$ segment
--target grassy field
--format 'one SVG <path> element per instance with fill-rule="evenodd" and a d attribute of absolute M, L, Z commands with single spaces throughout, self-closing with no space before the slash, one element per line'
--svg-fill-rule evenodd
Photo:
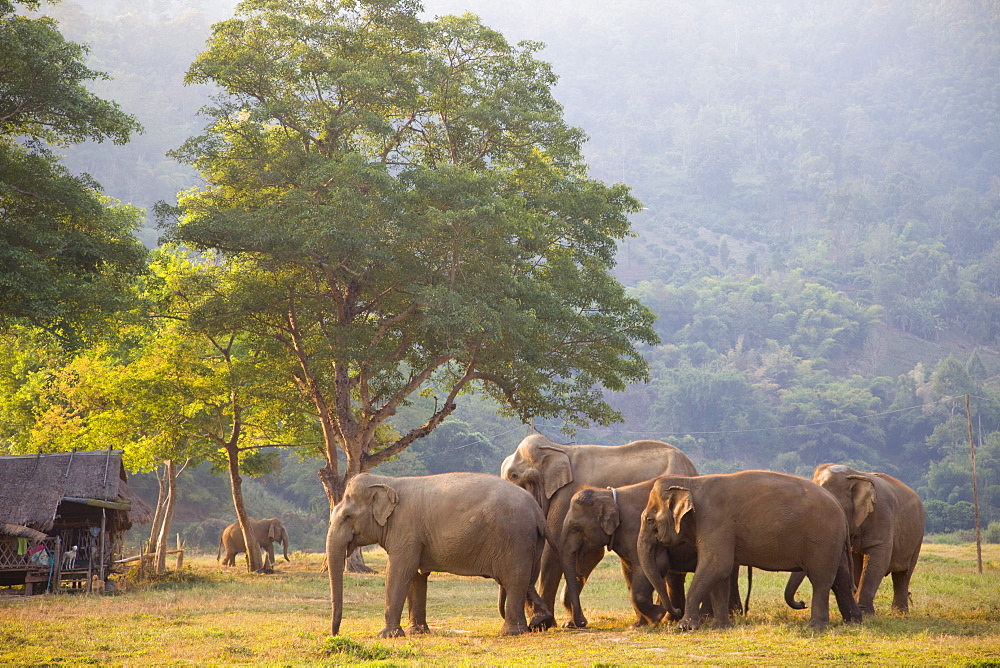
<path fill-rule="evenodd" d="M 328 633 L 330 612 L 327 579 L 319 571 L 321 555 L 297 553 L 273 575 L 250 575 L 236 568 L 222 568 L 210 557 L 188 559 L 184 569 L 155 584 L 132 587 L 121 595 L 69 593 L 29 597 L 0 595 L 0 665 L 270 664 L 275 665 L 526 665 L 627 666 L 659 664 L 792 665 L 843 664 L 908 665 L 1000 665 L 1000 545 L 984 546 L 984 575 L 976 574 L 974 546 L 925 545 L 911 588 L 913 601 L 909 617 L 880 616 L 858 625 L 843 625 L 837 617 L 826 632 L 810 631 L 807 612 L 787 609 L 780 598 L 786 575 L 756 572 L 749 616 L 736 619 L 732 629 L 681 633 L 671 626 L 631 631 L 632 614 L 616 557 L 605 558 L 582 596 L 591 629 L 560 629 L 510 638 L 496 636 L 502 622 L 495 611 L 496 587 L 491 581 L 433 574 L 427 602 L 432 634 L 391 640 L 375 639 L 383 624 L 383 579 L 380 574 L 345 578 L 345 615 L 341 637 L 331 639 Z M 875 605 L 885 614 L 889 609 L 891 581 L 885 580 Z M 365 556 L 373 567 L 384 570 L 385 554 L 375 550 Z"/>

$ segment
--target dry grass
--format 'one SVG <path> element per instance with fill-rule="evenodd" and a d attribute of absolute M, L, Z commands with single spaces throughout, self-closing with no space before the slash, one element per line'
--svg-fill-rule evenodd
<path fill-rule="evenodd" d="M 827 632 L 812 632 L 807 625 L 808 611 L 791 611 L 781 602 L 784 575 L 756 572 L 750 614 L 725 631 L 706 629 L 684 634 L 668 627 L 637 631 L 627 628 L 633 618 L 616 559 L 607 557 L 584 591 L 584 605 L 592 626 L 585 630 L 559 629 L 512 638 L 497 637 L 501 622 L 495 610 L 496 586 L 488 580 L 432 575 L 429 596 L 430 635 L 380 641 L 374 637 L 383 624 L 383 576 L 350 576 L 346 579 L 344 636 L 330 639 L 327 579 L 318 571 L 322 556 L 297 554 L 274 575 L 253 575 L 217 565 L 211 557 L 189 559 L 184 571 L 158 583 L 113 596 L 89 596 L 77 593 L 31 597 L 0 596 L 0 665 L 82 664 L 119 665 L 179 664 L 382 665 L 648 665 L 652 664 L 801 665 L 861 663 L 883 665 L 1000 665 L 1000 545 L 985 546 L 985 575 L 976 574 L 973 546 L 926 545 L 912 587 L 914 602 L 909 617 L 881 616 L 854 627 L 835 621 Z M 876 602 L 880 611 L 888 611 L 891 587 L 887 579 Z M 377 551 L 366 556 L 370 564 L 384 569 L 384 555 Z"/>

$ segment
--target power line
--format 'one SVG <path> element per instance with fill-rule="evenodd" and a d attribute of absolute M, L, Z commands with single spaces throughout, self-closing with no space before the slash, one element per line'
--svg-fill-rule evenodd
<path fill-rule="evenodd" d="M 756 433 L 773 431 L 774 432 L 822 426 L 845 422 L 854 422 L 882 417 L 893 414 L 924 408 L 928 405 L 935 405 L 959 399 L 959 397 L 947 396 L 931 402 L 859 416 L 854 415 L 836 419 L 798 425 L 784 425 L 745 429 L 705 431 L 657 431 L 657 435 L 670 436 L 723 435 Z M 611 433 L 648 436 L 650 430 L 642 431 L 636 431 L 620 430 L 611 428 L 581 427 L 576 430 L 598 433 L 611 434 Z M 556 425 L 540 425 L 538 430 L 547 429 L 557 429 Z M 989 401 L 989 398 L 971 395 L 974 398 Z"/>

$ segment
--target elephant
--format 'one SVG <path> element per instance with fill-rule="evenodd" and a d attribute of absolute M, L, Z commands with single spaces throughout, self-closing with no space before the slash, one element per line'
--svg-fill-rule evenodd
<path fill-rule="evenodd" d="M 831 494 L 810 480 L 783 473 L 754 470 L 728 474 L 717 474 L 694 477 L 664 476 L 654 481 L 643 515 L 637 546 L 641 567 L 663 601 L 668 599 L 657 559 L 663 548 L 690 542 L 697 548 L 698 560 L 679 627 L 685 630 L 697 629 L 701 623 L 700 603 L 710 595 L 713 606 L 715 627 L 730 626 L 727 595 L 733 567 L 740 564 L 771 571 L 803 571 L 812 583 L 813 594 L 810 626 L 821 630 L 829 624 L 829 594 L 832 588 L 843 618 L 848 622 L 861 622 L 861 614 L 852 592 L 850 554 L 846 514 Z"/>
<path fill-rule="evenodd" d="M 580 555 L 593 549 L 606 547 L 619 555 L 623 574 L 629 589 L 631 602 L 637 616 L 632 628 L 658 624 L 665 613 L 673 620 L 680 619 L 684 606 L 684 581 L 687 573 L 696 571 L 697 555 L 693 544 L 685 543 L 667 549 L 660 554 L 659 572 L 665 576 L 670 608 L 653 602 L 653 586 L 640 568 L 637 545 L 642 514 L 646 506 L 654 480 L 643 482 L 618 488 L 585 488 L 574 494 L 564 521 L 559 547 L 566 583 L 566 595 L 572 607 L 572 620 L 565 626 L 582 628 L 588 625 L 580 603 L 580 594 L 584 581 L 578 577 L 576 566 Z M 735 571 L 730 581 L 730 609 L 741 610 Z"/>
<path fill-rule="evenodd" d="M 828 491 L 837 499 L 847 516 L 853 558 L 853 574 L 858 604 L 863 614 L 875 615 L 874 598 L 884 576 L 891 574 L 894 592 L 892 608 L 902 614 L 908 613 L 909 583 L 918 559 L 924 533 L 926 514 L 922 501 L 912 489 L 900 481 L 884 473 L 863 473 L 844 465 L 827 463 L 817 466 L 812 480 Z M 804 608 L 804 603 L 794 601 L 794 595 L 802 579 L 799 573 L 792 573 L 786 587 L 785 600 L 793 608 Z"/>
<path fill-rule="evenodd" d="M 261 549 L 266 551 L 267 555 L 264 565 L 265 570 L 273 568 L 275 557 L 273 543 L 281 542 L 284 559 L 290 561 L 288 557 L 288 533 L 279 518 L 270 518 L 261 520 L 249 520 L 254 535 Z M 221 534 L 217 554 L 217 560 L 225 547 L 226 555 L 221 563 L 231 566 L 235 566 L 235 556 L 246 551 L 243 535 L 238 522 L 228 526 Z"/>
<path fill-rule="evenodd" d="M 612 486 L 617 487 L 642 482 L 662 474 L 697 475 L 696 467 L 681 450 L 664 442 L 649 440 L 641 440 L 618 446 L 586 445 L 562 445 L 554 443 L 541 434 L 531 434 L 522 440 L 515 451 L 503 463 L 500 476 L 532 493 L 545 515 L 549 529 L 558 543 L 565 517 L 574 494 L 585 486 L 603 487 Z M 546 546 L 542 553 L 541 572 L 541 596 L 549 610 L 554 610 L 556 595 L 563 572 L 557 549 Z M 603 546 L 598 546 L 581 555 L 577 563 L 578 578 L 585 580 L 605 555 Z M 572 615 L 571 604 L 564 594 L 563 603 L 568 613 Z"/>
<path fill-rule="evenodd" d="M 433 571 L 492 578 L 500 585 L 499 609 L 504 621 L 500 635 L 512 635 L 549 628 L 556 623 L 535 590 L 543 544 L 553 541 L 540 508 L 529 493 L 495 476 L 476 473 L 447 473 L 428 476 L 396 478 L 363 473 L 351 478 L 340 501 L 332 511 L 326 545 L 332 604 L 332 635 L 338 635 L 343 617 L 343 566 L 346 558 L 355 548 L 377 543 L 387 552 L 385 627 L 377 635 L 382 638 L 405 636 L 400 623 L 404 598 L 408 603 L 411 634 L 429 632 L 426 617 L 426 595 L 428 574 Z M 527 624 L 525 609 L 530 606 L 535 615 Z"/>

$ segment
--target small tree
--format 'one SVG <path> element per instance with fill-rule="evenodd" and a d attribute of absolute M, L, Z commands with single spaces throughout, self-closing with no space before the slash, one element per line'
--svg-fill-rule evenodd
<path fill-rule="evenodd" d="M 458 394 L 480 389 L 498 400 L 508 415 L 561 417 L 578 424 L 619 419 L 598 390 L 647 379 L 647 366 L 633 344 L 655 342 L 651 312 L 626 294 L 611 274 L 617 242 L 630 233 L 627 215 L 640 207 L 624 185 L 607 186 L 587 178 L 580 151 L 584 133 L 567 125 L 550 91 L 556 79 L 548 65 L 533 58 L 540 44 L 511 45 L 470 15 L 421 22 L 415 0 L 249 0 L 238 5 L 235 18 L 215 25 L 207 48 L 190 67 L 187 82 L 214 84 L 223 91 L 207 114 L 211 122 L 203 135 L 189 139 L 176 155 L 202 172 L 207 187 L 182 194 L 171 236 L 199 249 L 218 249 L 226 260 L 240 267 L 238 289 L 203 306 L 204 316 L 228 319 L 259 338 L 263 350 L 281 355 L 323 432 L 325 464 L 319 473 L 332 508 L 351 477 L 389 459 L 438 426 L 455 408 Z M 379 430 L 404 402 L 421 390 L 437 391 L 442 399 L 425 423 L 382 443 Z"/>

